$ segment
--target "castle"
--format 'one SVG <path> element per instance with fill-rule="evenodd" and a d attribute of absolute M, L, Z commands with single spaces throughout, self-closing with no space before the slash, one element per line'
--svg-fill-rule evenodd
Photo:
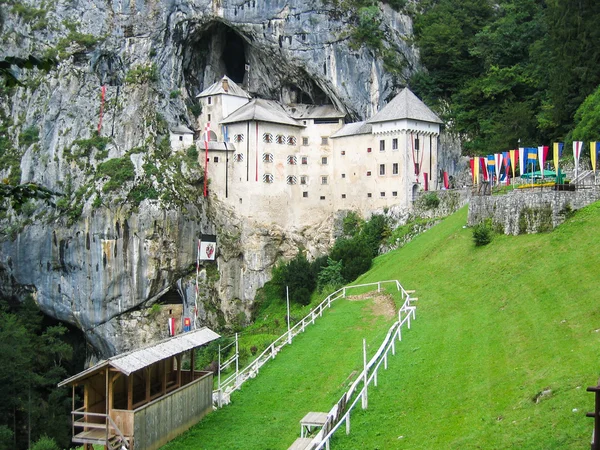
<path fill-rule="evenodd" d="M 261 223 L 275 223 L 285 227 L 298 228 L 319 223 L 339 210 L 354 210 L 366 217 L 373 211 L 396 205 L 409 209 L 418 191 L 438 187 L 438 142 L 441 120 L 406 87 L 368 121 L 344 124 L 344 114 L 331 105 L 283 105 L 274 101 L 250 97 L 249 93 L 225 76 L 198 95 L 202 108 L 198 121 L 201 127 L 210 126 L 196 142 L 202 167 L 205 155 L 205 136 L 208 131 L 207 169 L 211 192 L 241 215 Z"/>

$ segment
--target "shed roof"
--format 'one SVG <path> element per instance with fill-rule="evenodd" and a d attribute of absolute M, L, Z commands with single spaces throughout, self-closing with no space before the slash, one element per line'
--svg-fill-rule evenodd
<path fill-rule="evenodd" d="M 339 130 L 337 132 L 330 136 L 330 138 L 336 138 L 350 136 L 365 134 L 370 134 L 372 131 L 372 125 L 364 121 L 359 122 L 351 123 L 345 125 Z"/>
<path fill-rule="evenodd" d="M 117 355 L 102 361 L 91 367 L 65 380 L 58 384 L 59 387 L 69 384 L 84 378 L 104 367 L 109 366 L 114 368 L 126 375 L 129 375 L 136 371 L 160 361 L 202 345 L 212 341 L 220 337 L 218 334 L 206 327 L 200 329 L 180 334 L 144 348 Z"/>
<path fill-rule="evenodd" d="M 410 119 L 433 123 L 443 123 L 437 115 L 430 110 L 409 88 L 405 88 L 376 114 L 366 122 L 370 123 L 374 123 L 391 121 L 403 119 Z"/>
<path fill-rule="evenodd" d="M 237 84 L 225 75 L 222 79 L 219 80 L 204 90 L 196 96 L 198 98 L 221 94 L 234 96 L 246 98 L 250 98 L 250 95 L 245 91 Z"/>
<path fill-rule="evenodd" d="M 239 108 L 219 123 L 223 124 L 236 123 L 250 121 L 257 121 L 274 123 L 300 127 L 304 127 L 291 117 L 288 114 L 282 105 L 274 101 L 262 99 L 254 99 L 245 105 Z"/>

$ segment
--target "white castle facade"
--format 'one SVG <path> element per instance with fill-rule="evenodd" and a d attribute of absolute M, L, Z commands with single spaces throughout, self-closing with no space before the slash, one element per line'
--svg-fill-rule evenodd
<path fill-rule="evenodd" d="M 226 76 L 199 94 L 202 110 L 198 120 L 201 131 L 210 122 L 208 161 L 209 192 L 221 201 L 235 209 L 237 213 L 260 223 L 274 223 L 293 229 L 318 224 L 339 210 L 354 210 L 366 217 L 373 211 L 397 205 L 409 209 L 418 190 L 438 187 L 438 142 L 441 120 L 407 88 L 367 121 L 344 124 L 344 114 L 330 105 L 284 105 L 264 99 L 251 99 L 247 93 Z M 205 147 L 204 134 L 196 141 L 200 164 L 204 166 Z"/>

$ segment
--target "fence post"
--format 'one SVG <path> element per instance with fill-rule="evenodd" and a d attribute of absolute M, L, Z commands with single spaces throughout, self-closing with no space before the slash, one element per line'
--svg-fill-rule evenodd
<path fill-rule="evenodd" d="M 374 386 L 377 387 L 378 385 L 377 380 L 378 382 L 378 376 L 377 378 L 378 372 L 378 368 L 375 368 L 374 375 Z"/>
<path fill-rule="evenodd" d="M 303 317 L 301 324 L 301 329 L 303 333 L 305 330 L 305 320 Z"/>
<path fill-rule="evenodd" d="M 368 388 L 367 359 L 366 352 L 366 339 L 363 339 L 363 363 L 364 367 L 363 371 L 364 377 L 363 376 L 364 388 L 363 393 L 361 399 L 361 403 L 362 409 L 367 409 L 368 405 L 368 398 L 367 394 Z"/>
<path fill-rule="evenodd" d="M 384 369 L 386 370 L 388 369 L 387 352 L 384 355 Z"/>
<path fill-rule="evenodd" d="M 343 290 L 343 297 L 346 298 L 346 287 L 344 287 Z"/>
<path fill-rule="evenodd" d="M 392 355 L 396 356 L 395 355 L 395 339 L 392 339 L 391 345 L 392 347 Z M 400 332 L 400 328 L 398 328 L 398 333 Z"/>
<path fill-rule="evenodd" d="M 589 392 L 594 392 L 595 396 L 595 411 L 591 413 L 586 414 L 587 417 L 593 417 L 595 421 L 594 426 L 592 437 L 591 446 L 591 450 L 600 450 L 599 442 L 600 436 L 600 379 L 597 387 L 588 387 L 587 390 Z"/>
<path fill-rule="evenodd" d="M 271 344 L 271 358 L 274 359 L 275 357 L 275 353 L 274 351 L 275 347 L 274 349 L 274 344 Z"/>
<path fill-rule="evenodd" d="M 350 409 L 347 414 L 346 423 L 346 434 L 349 435 L 350 433 Z"/>
<path fill-rule="evenodd" d="M 378 289 L 377 292 L 379 293 L 381 290 L 381 283 L 379 282 L 376 284 L 378 285 Z"/>

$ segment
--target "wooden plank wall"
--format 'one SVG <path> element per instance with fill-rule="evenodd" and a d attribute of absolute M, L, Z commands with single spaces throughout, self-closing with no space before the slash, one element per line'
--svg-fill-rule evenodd
<path fill-rule="evenodd" d="M 195 424 L 205 415 L 212 410 L 212 399 L 213 379 L 212 372 L 200 379 L 173 392 L 165 397 L 158 399 L 139 409 L 134 412 L 134 450 L 156 450 Z"/>

